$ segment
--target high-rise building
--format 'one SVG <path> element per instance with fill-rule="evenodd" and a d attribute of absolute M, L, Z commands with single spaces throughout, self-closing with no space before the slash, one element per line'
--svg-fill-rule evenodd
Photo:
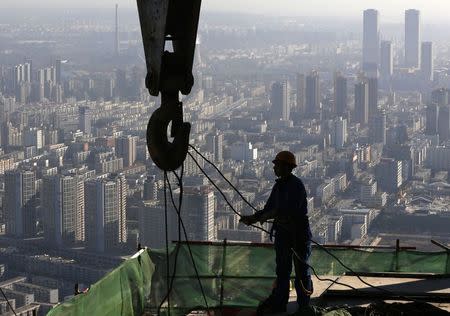
<path fill-rule="evenodd" d="M 299 72 L 296 76 L 296 95 L 297 111 L 299 111 L 304 114 L 305 108 L 305 96 L 306 88 L 305 75 L 303 74 L 299 74 Z"/>
<path fill-rule="evenodd" d="M 30 128 L 24 131 L 23 140 L 24 146 L 28 147 L 31 146 L 35 146 L 38 150 L 43 148 L 44 142 L 43 130 L 36 128 Z"/>
<path fill-rule="evenodd" d="M 157 249 L 162 249 L 166 247 L 165 232 L 166 223 L 165 218 L 165 210 L 164 205 L 160 205 L 159 201 L 147 200 L 142 203 L 139 207 L 138 212 L 139 242 L 144 246 L 145 246 Z M 171 203 L 169 203 L 167 209 L 168 209 L 167 216 L 168 221 L 167 225 L 169 238 L 169 242 L 178 238 L 177 230 L 178 226 L 178 218 L 176 212 Z"/>
<path fill-rule="evenodd" d="M 116 56 L 118 56 L 120 53 L 120 49 L 119 34 L 119 30 L 118 11 L 118 4 L 116 4 L 115 7 L 115 36 L 114 51 Z"/>
<path fill-rule="evenodd" d="M 185 187 L 184 190 L 182 214 L 182 218 L 187 230 L 188 237 L 190 240 L 205 241 L 213 241 L 216 239 L 214 214 L 216 206 L 216 201 L 214 193 L 209 186 L 202 186 L 198 187 Z"/>
<path fill-rule="evenodd" d="M 158 196 L 157 195 L 158 188 L 156 180 L 156 177 L 153 175 L 148 175 L 147 178 L 144 183 L 143 198 L 145 200 L 156 200 Z"/>
<path fill-rule="evenodd" d="M 35 75 L 33 67 L 33 62 L 31 58 L 26 58 L 24 62 L 26 64 L 28 64 L 28 74 L 27 81 L 29 82 L 33 82 L 35 80 L 34 75 Z"/>
<path fill-rule="evenodd" d="M 377 143 L 386 144 L 387 122 L 386 123 L 387 119 L 386 114 L 383 110 L 379 111 L 369 119 L 369 136 L 371 143 Z"/>
<path fill-rule="evenodd" d="M 90 108 L 86 106 L 80 106 L 79 109 L 79 129 L 84 133 L 88 135 L 92 134 L 91 133 L 91 126 L 92 112 Z"/>
<path fill-rule="evenodd" d="M 39 69 L 38 71 L 37 69 L 36 76 L 36 80 L 39 84 L 44 85 L 45 83 L 45 70 L 43 69 Z"/>
<path fill-rule="evenodd" d="M 60 84 L 62 83 L 61 81 L 62 63 L 61 59 L 57 59 L 55 63 L 55 82 L 56 84 Z"/>
<path fill-rule="evenodd" d="M 271 108 L 273 115 L 273 119 L 289 120 L 290 116 L 290 106 L 288 98 L 288 84 L 286 80 L 281 82 L 276 82 L 272 85 L 271 96 L 270 101 L 271 99 Z"/>
<path fill-rule="evenodd" d="M 127 236 L 126 227 L 126 206 L 127 186 L 125 177 L 122 175 L 113 175 L 105 179 L 88 180 L 85 184 L 85 236 L 87 247 L 92 250 L 103 252 L 119 247 L 121 244 L 126 243 Z"/>
<path fill-rule="evenodd" d="M 368 112 L 369 118 L 376 114 L 378 109 L 378 78 L 374 77 L 369 77 L 368 79 L 367 77 L 368 89 Z"/>
<path fill-rule="evenodd" d="M 31 74 L 32 72 L 31 63 L 25 63 L 23 66 L 23 81 L 26 82 L 30 83 L 31 81 Z"/>
<path fill-rule="evenodd" d="M 380 40 L 379 29 L 379 14 L 377 10 L 372 9 L 364 10 L 363 33 L 363 71 L 372 75 L 377 73 L 378 64 L 379 60 Z"/>
<path fill-rule="evenodd" d="M 440 88 L 432 91 L 431 96 L 431 102 L 440 106 L 444 106 L 449 104 L 449 90 L 444 88 Z"/>
<path fill-rule="evenodd" d="M 449 105 L 439 106 L 438 127 L 439 140 L 442 142 L 445 142 L 450 139 L 450 107 Z"/>
<path fill-rule="evenodd" d="M 369 94 L 368 83 L 363 81 L 355 84 L 355 112 L 354 114 L 355 122 L 359 123 L 362 125 L 368 125 L 368 110 Z"/>
<path fill-rule="evenodd" d="M 117 97 L 124 98 L 128 96 L 128 87 L 127 80 L 126 71 L 121 69 L 117 69 L 116 72 L 116 79 L 115 77 L 116 83 L 116 89 L 115 96 Z"/>
<path fill-rule="evenodd" d="M 340 74 L 336 74 L 334 80 L 334 111 L 337 115 L 341 116 L 345 116 L 347 111 L 347 78 L 343 76 Z"/>
<path fill-rule="evenodd" d="M 34 237 L 36 234 L 36 177 L 34 171 L 26 170 L 13 170 L 5 172 L 5 190 L 4 213 L 6 225 L 6 234 L 11 236 L 23 238 L 30 237 Z"/>
<path fill-rule="evenodd" d="M 426 113 L 426 128 L 425 133 L 428 135 L 437 135 L 438 133 L 438 129 L 439 111 L 440 107 L 436 104 L 430 104 L 427 106 Z"/>
<path fill-rule="evenodd" d="M 410 9 L 405 11 L 405 66 L 415 68 L 420 68 L 420 43 L 421 39 L 420 30 L 420 11 L 414 9 Z"/>
<path fill-rule="evenodd" d="M 44 177 L 42 187 L 42 205 L 44 216 L 44 235 L 48 243 L 50 243 L 60 247 L 66 244 L 72 244 L 79 239 L 82 234 L 79 230 L 84 230 L 84 214 L 79 214 L 80 204 L 83 204 L 84 210 L 84 192 L 79 190 L 79 183 L 84 181 L 76 175 L 56 175 L 52 176 Z"/>
<path fill-rule="evenodd" d="M 306 112 L 307 116 L 313 116 L 319 112 L 320 112 L 320 88 L 319 75 L 317 71 L 312 71 L 306 78 L 306 85 L 305 102 Z"/>
<path fill-rule="evenodd" d="M 376 166 L 375 171 L 376 179 L 378 183 L 378 187 L 382 190 L 390 193 L 394 193 L 398 191 L 399 187 L 403 184 L 403 178 L 402 161 L 398 161 L 392 158 L 382 158 L 379 164 Z"/>
<path fill-rule="evenodd" d="M 422 42 L 421 49 L 421 73 L 424 80 L 429 81 L 433 81 L 434 77 L 434 66 L 433 47 L 433 43 L 431 42 Z"/>
<path fill-rule="evenodd" d="M 391 78 L 393 74 L 393 49 L 392 42 L 390 41 L 382 41 L 381 44 L 380 68 L 380 74 L 382 79 L 386 82 L 390 81 Z"/>
<path fill-rule="evenodd" d="M 137 137 L 131 136 L 122 136 L 116 139 L 116 152 L 117 156 L 123 158 L 124 167 L 128 167 L 133 165 L 134 164 L 136 160 L 137 150 Z"/>
<path fill-rule="evenodd" d="M 344 147 L 344 146 L 347 142 L 348 133 L 347 132 L 347 120 L 341 117 L 339 117 L 334 120 L 334 125 L 333 132 L 334 130 L 333 137 L 333 143 L 336 149 L 340 149 Z"/>
<path fill-rule="evenodd" d="M 219 133 L 214 133 L 216 134 L 210 134 L 206 136 L 206 142 L 207 150 L 212 153 L 214 154 L 214 161 L 219 162 L 223 161 L 223 134 Z"/>

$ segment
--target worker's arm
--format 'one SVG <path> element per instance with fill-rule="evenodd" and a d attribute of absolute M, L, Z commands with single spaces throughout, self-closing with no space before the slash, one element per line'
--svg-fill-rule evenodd
<path fill-rule="evenodd" d="M 277 211 L 274 204 L 274 191 L 276 190 L 275 186 L 274 186 L 267 202 L 263 210 L 259 211 L 252 215 L 242 216 L 240 220 L 240 222 L 241 222 L 247 225 L 251 225 L 260 222 L 261 224 L 270 219 L 272 219 L 276 217 Z"/>
<path fill-rule="evenodd" d="M 240 222 L 241 222 L 247 225 L 252 225 L 258 222 L 260 222 L 260 224 L 262 224 L 268 220 L 270 219 L 274 219 L 276 216 L 276 209 L 270 209 L 272 210 L 264 211 L 259 211 L 252 215 L 245 215 L 240 218 Z"/>

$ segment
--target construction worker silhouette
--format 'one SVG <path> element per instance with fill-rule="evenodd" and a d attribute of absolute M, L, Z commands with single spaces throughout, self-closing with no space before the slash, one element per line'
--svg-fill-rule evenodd
<path fill-rule="evenodd" d="M 240 221 L 248 226 L 258 222 L 263 223 L 270 219 L 274 219 L 272 229 L 275 233 L 276 269 L 276 284 L 270 296 L 258 305 L 257 315 L 285 312 L 289 297 L 290 277 L 292 270 L 292 260 L 294 260 L 295 271 L 296 275 L 295 284 L 297 295 L 297 300 L 299 307 L 309 305 L 310 298 L 313 288 L 310 271 L 307 263 L 311 253 L 311 234 L 307 210 L 307 196 L 305 188 L 301 180 L 291 173 L 296 166 L 295 156 L 289 150 L 278 153 L 273 161 L 275 175 L 278 177 L 267 202 L 263 210 L 259 211 L 252 215 L 241 217 Z"/>

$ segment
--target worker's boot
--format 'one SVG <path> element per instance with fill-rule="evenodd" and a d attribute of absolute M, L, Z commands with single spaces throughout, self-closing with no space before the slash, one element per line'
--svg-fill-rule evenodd
<path fill-rule="evenodd" d="M 259 316 L 274 314 L 281 313 L 285 313 L 286 311 L 286 305 L 275 304 L 273 297 L 269 296 L 267 299 L 260 303 L 258 307 L 257 308 L 256 315 Z"/>

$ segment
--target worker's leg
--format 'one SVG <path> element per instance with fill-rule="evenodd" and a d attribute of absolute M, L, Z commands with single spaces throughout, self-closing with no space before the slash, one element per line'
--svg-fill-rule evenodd
<path fill-rule="evenodd" d="M 291 242 L 288 235 L 282 232 L 277 232 L 275 236 L 276 265 L 276 273 L 277 277 L 276 282 L 276 287 L 273 289 L 272 296 L 274 298 L 275 304 L 282 306 L 286 306 L 289 300 L 290 277 L 292 270 L 292 259 Z"/>
<path fill-rule="evenodd" d="M 309 305 L 310 299 L 310 295 L 313 289 L 313 287 L 310 268 L 304 263 L 309 263 L 309 258 L 311 254 L 311 242 L 303 242 L 301 241 L 296 244 L 295 250 L 297 254 L 300 258 L 300 261 L 294 254 L 294 259 L 295 269 L 296 275 L 295 284 L 297 295 L 297 301 L 299 306 L 305 306 Z"/>

